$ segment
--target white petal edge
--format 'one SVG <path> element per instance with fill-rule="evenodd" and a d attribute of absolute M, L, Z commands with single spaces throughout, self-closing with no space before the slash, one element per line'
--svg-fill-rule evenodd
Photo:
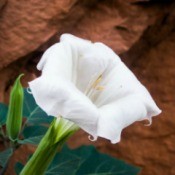
<path fill-rule="evenodd" d="M 136 121 L 138 121 L 146 119 L 149 117 L 153 116 L 157 115 L 161 113 L 161 111 L 158 107 L 154 106 L 153 105 L 152 112 L 151 114 L 149 110 L 149 116 L 148 115 L 148 109 L 144 102 L 144 100 L 137 94 L 133 94 L 119 100 L 110 104 L 105 105 L 100 108 L 100 116 L 98 124 L 98 128 L 97 135 L 101 137 L 105 138 L 109 140 L 114 144 L 120 141 L 121 137 L 121 133 L 124 128 L 130 125 Z"/>

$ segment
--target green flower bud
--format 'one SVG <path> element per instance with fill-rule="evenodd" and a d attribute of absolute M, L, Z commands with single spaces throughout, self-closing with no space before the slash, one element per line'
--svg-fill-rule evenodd
<path fill-rule="evenodd" d="M 10 99 L 8 111 L 6 124 L 7 134 L 9 138 L 13 141 L 17 139 L 18 136 L 21 129 L 22 121 L 23 102 L 24 95 L 23 90 L 23 88 L 20 82 L 20 78 L 24 75 L 22 73 L 16 80 L 11 91 L 10 95 Z"/>

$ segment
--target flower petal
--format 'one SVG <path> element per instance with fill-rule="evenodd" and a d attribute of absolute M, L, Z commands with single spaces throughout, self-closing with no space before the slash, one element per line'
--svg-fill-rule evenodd
<path fill-rule="evenodd" d="M 97 129 L 97 124 L 99 116 L 99 112 L 94 104 L 81 92 L 73 85 L 73 83 L 61 77 L 57 76 L 52 76 L 52 77 L 44 75 L 30 82 L 29 83 L 30 88 L 33 95 L 35 99 L 37 104 L 49 115 L 56 116 L 62 116 L 67 119 L 75 123 L 80 127 L 93 136 L 96 137 Z"/>
<path fill-rule="evenodd" d="M 140 96 L 136 94 L 132 94 L 134 95 L 130 95 L 123 98 L 118 101 L 105 105 L 100 108 L 100 113 L 101 115 L 99 119 L 97 135 L 104 138 L 111 140 L 111 143 L 116 143 L 120 141 L 121 135 L 122 130 L 136 121 L 143 120 L 148 114 L 146 105 L 144 104 L 144 100 L 140 98 Z M 157 113 L 154 113 L 154 115 L 158 115 L 161 111 L 157 108 Z"/>
<path fill-rule="evenodd" d="M 38 70 L 40 70 L 42 71 L 42 75 L 50 76 L 56 76 L 56 75 L 65 77 L 66 79 L 71 80 L 72 76 L 72 60 L 74 55 L 73 54 L 70 45 L 66 43 L 58 43 L 56 44 L 55 44 L 48 49 L 47 50 L 43 55 L 40 61 L 37 66 Z"/>
<path fill-rule="evenodd" d="M 159 109 L 152 98 L 150 94 L 144 86 L 140 83 L 136 77 L 125 65 L 122 61 L 121 61 L 117 63 L 115 67 L 114 67 L 105 74 L 106 73 L 103 74 L 102 81 L 100 85 L 104 87 L 104 90 L 100 92 L 94 103 L 99 107 L 116 101 L 120 101 L 121 99 L 134 94 L 139 95 L 141 99 L 143 99 L 144 102 L 147 107 L 148 112 L 150 117 L 151 116 L 155 114 L 159 111 Z"/>
<path fill-rule="evenodd" d="M 62 35 L 61 42 L 54 45 L 49 48 L 44 54 L 37 66 L 38 70 L 42 70 L 42 76 L 36 79 L 29 83 L 30 88 L 35 99 L 37 104 L 49 115 L 58 116 L 62 116 L 76 123 L 76 124 L 94 137 L 96 137 L 97 122 L 99 116 L 99 112 L 94 104 L 80 91 L 78 89 L 74 84 L 75 73 L 78 70 L 74 70 L 78 65 L 78 59 L 81 51 L 80 46 L 84 49 L 89 48 L 89 42 L 78 38 L 71 35 Z M 67 36 L 69 41 L 68 43 Z"/>
<path fill-rule="evenodd" d="M 151 120 L 151 117 L 160 114 L 161 110 L 158 108 L 147 89 L 141 84 L 130 70 L 126 67 L 122 61 L 117 63 L 115 67 L 112 68 L 112 70 L 108 70 L 108 72 L 103 74 L 102 79 L 101 85 L 105 89 L 99 93 L 94 103 L 99 107 L 101 116 L 100 115 L 98 126 L 98 131 L 97 135 L 109 139 L 112 143 L 116 143 L 120 140 L 120 136 L 122 129 L 135 122 L 146 119 Z"/>
<path fill-rule="evenodd" d="M 75 83 L 78 89 L 80 89 L 82 92 L 87 93 L 88 89 L 90 89 L 92 85 L 97 79 L 106 69 L 110 65 L 111 61 L 111 59 L 114 60 L 114 59 L 117 61 L 121 59 L 108 47 L 101 43 L 91 43 L 90 41 L 81 39 L 72 35 L 68 34 L 63 34 L 61 37 L 61 42 L 68 42 L 71 46 L 73 49 L 78 51 L 78 59 L 76 62 L 76 64 L 73 69 L 75 70 L 76 74 L 76 81 Z"/>

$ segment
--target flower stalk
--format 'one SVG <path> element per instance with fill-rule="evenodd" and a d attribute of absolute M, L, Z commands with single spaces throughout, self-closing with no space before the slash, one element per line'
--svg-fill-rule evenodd
<path fill-rule="evenodd" d="M 47 169 L 54 157 L 57 152 L 61 150 L 63 145 L 67 139 L 79 129 L 75 124 L 67 120 L 60 117 L 54 119 L 45 135 L 40 142 L 35 152 L 28 162 L 27 163 L 21 172 L 20 175 L 43 175 L 44 173 Z"/>

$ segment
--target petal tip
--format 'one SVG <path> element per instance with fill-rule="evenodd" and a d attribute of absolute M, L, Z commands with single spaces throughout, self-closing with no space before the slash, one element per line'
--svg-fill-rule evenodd
<path fill-rule="evenodd" d="M 89 134 L 88 139 L 93 142 L 97 140 L 97 136 L 94 136 L 90 135 Z"/>
<path fill-rule="evenodd" d="M 154 111 L 153 116 L 156 116 L 162 113 L 162 110 L 157 107 L 158 108 Z"/>
<path fill-rule="evenodd" d="M 121 141 L 121 137 L 120 135 L 117 139 L 111 140 L 111 143 L 114 144 L 119 143 Z"/>

